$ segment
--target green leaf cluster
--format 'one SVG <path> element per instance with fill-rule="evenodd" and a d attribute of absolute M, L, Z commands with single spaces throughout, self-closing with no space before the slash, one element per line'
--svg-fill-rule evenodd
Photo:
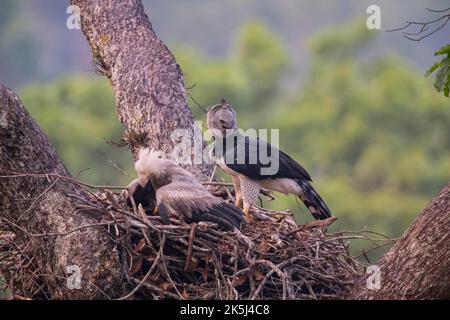
<path fill-rule="evenodd" d="M 435 52 L 435 56 L 444 55 L 446 56 L 431 66 L 424 75 L 427 77 L 434 73 L 435 73 L 435 77 L 434 86 L 438 92 L 442 92 L 448 98 L 450 94 L 450 44 L 441 48 Z"/>

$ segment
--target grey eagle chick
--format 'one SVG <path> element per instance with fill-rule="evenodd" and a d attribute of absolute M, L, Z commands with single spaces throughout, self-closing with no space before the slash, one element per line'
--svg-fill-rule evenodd
<path fill-rule="evenodd" d="M 251 221 L 249 210 L 256 202 L 261 188 L 288 194 L 293 194 L 299 197 L 308 209 L 315 219 L 325 219 L 331 217 L 330 210 L 321 197 L 315 190 L 311 184 L 311 177 L 304 168 L 288 155 L 262 140 L 241 134 L 237 128 L 236 113 L 231 106 L 223 98 L 221 103 L 208 108 L 207 117 L 208 128 L 212 131 L 215 141 L 212 156 L 216 159 L 216 163 L 227 173 L 232 176 L 236 197 L 236 206 L 241 207 L 243 201 L 243 211 L 247 221 Z M 267 170 L 275 167 L 277 170 Z"/>
<path fill-rule="evenodd" d="M 244 223 L 242 210 L 232 204 L 227 203 L 222 199 L 214 196 L 189 172 L 170 160 L 160 158 L 159 153 L 150 151 L 146 148 L 139 151 L 139 158 L 135 164 L 135 168 L 138 174 L 139 183 L 143 189 L 150 180 L 155 191 L 156 199 L 156 206 L 155 210 L 161 217 L 164 223 L 170 223 L 169 215 L 174 214 L 179 216 L 187 222 L 211 221 L 218 224 L 220 228 L 227 230 L 239 229 L 243 221 Z"/>

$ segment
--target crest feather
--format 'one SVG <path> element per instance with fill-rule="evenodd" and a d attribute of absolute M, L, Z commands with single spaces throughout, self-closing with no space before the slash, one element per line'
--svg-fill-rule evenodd
<path fill-rule="evenodd" d="M 162 158 L 162 156 L 163 156 L 161 151 L 158 151 L 147 147 L 145 148 L 141 148 L 139 151 L 138 159 L 140 160 L 149 159 Z"/>
<path fill-rule="evenodd" d="M 153 169 L 154 170 L 152 163 L 155 159 L 161 159 L 162 157 L 162 152 L 160 151 L 155 150 L 147 148 L 143 148 L 139 150 L 138 159 L 135 164 L 135 168 L 137 172 L 147 172 L 152 170 Z"/>

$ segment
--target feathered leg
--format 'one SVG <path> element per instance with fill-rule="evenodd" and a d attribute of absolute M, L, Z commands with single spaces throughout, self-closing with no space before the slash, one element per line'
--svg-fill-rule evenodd
<path fill-rule="evenodd" d="M 261 186 L 256 182 L 244 176 L 240 176 L 240 184 L 242 193 L 243 201 L 243 210 L 244 216 L 246 221 L 250 223 L 254 220 L 250 213 L 251 206 L 255 204 L 258 198 Z"/>

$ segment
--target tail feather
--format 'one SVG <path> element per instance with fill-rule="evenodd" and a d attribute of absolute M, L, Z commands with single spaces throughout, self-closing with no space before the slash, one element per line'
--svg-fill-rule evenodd
<path fill-rule="evenodd" d="M 331 213 L 329 208 L 321 197 L 315 190 L 309 181 L 298 179 L 296 181 L 303 190 L 303 195 L 299 197 L 303 202 L 315 219 L 319 220 L 323 220 L 331 217 Z"/>

